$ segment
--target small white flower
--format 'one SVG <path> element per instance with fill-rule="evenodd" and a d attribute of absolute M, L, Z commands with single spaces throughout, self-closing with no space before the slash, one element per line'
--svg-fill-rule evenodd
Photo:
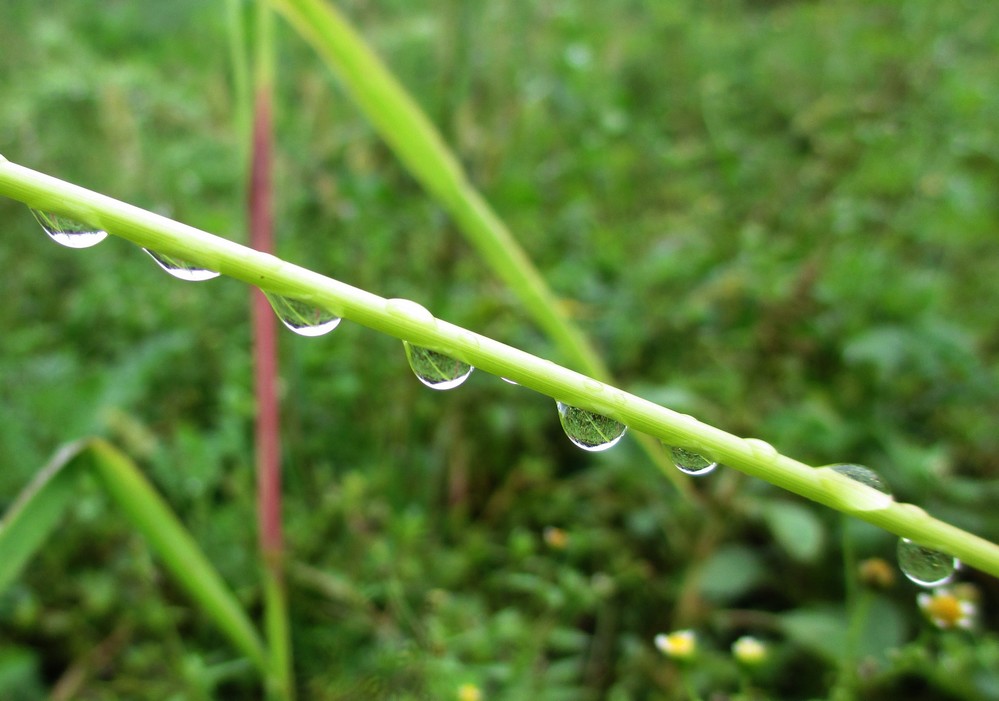
<path fill-rule="evenodd" d="M 681 630 L 665 634 L 657 634 L 654 639 L 655 646 L 666 656 L 680 660 L 692 659 L 697 653 L 697 643 L 696 634 L 691 630 Z"/>
<path fill-rule="evenodd" d="M 751 636 L 742 636 L 733 643 L 732 648 L 732 652 L 737 661 L 748 666 L 754 666 L 760 664 L 766 659 L 768 652 L 767 647 L 763 642 L 756 638 Z"/>
<path fill-rule="evenodd" d="M 918 605 L 928 619 L 937 627 L 943 629 L 959 628 L 964 629 L 972 629 L 977 612 L 977 607 L 973 602 L 960 598 L 947 588 L 940 588 L 930 593 L 920 593 L 917 598 Z"/>

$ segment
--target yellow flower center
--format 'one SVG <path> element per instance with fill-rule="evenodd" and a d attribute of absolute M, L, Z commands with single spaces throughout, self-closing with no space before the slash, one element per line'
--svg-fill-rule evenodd
<path fill-rule="evenodd" d="M 935 621 L 938 621 L 941 626 L 946 627 L 954 627 L 963 619 L 965 614 L 958 599 L 954 596 L 950 594 L 935 594 L 926 605 L 925 609 L 928 616 Z"/>

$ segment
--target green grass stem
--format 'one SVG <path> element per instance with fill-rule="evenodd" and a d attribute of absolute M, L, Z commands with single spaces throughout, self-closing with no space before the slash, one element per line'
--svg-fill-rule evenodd
<path fill-rule="evenodd" d="M 413 301 L 386 299 L 277 258 L 5 160 L 0 163 L 0 193 L 39 209 L 52 211 L 96 225 L 133 243 L 180 257 L 268 291 L 307 301 L 369 328 L 454 357 L 566 403 L 603 414 L 666 443 L 693 448 L 730 467 L 923 544 L 954 555 L 971 566 L 999 577 L 999 546 L 931 516 L 917 506 L 896 501 L 839 473 L 815 468 L 767 449 L 757 441 L 749 441 L 544 359 L 438 319 Z"/>

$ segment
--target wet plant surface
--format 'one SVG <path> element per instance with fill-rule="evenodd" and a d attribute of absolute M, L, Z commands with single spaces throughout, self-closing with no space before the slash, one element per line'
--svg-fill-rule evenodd
<path fill-rule="evenodd" d="M 999 533 L 996 430 L 996 194 L 999 175 L 994 48 L 999 42 L 999 11 L 986 2 L 897 7 L 858 3 L 598 3 L 579 0 L 541 9 L 526 4 L 343 3 L 350 15 L 437 124 L 626 388 L 682 412 L 818 465 L 858 460 L 891 486 L 893 495 L 994 540 Z M 297 673 L 303 699 L 410 698 L 667 699 L 723 692 L 741 698 L 975 699 L 999 697 L 995 581 L 940 555 L 721 467 L 695 481 L 697 504 L 684 503 L 627 436 L 613 449 L 592 456 L 569 443 L 550 400 L 482 373 L 454 392 L 427 392 L 407 367 L 439 384 L 460 381 L 471 366 L 346 323 L 326 337 L 281 339 L 289 586 Z M 0 199 L 4 304 L 0 306 L 0 497 L 9 504 L 59 444 L 82 435 L 105 434 L 138 462 L 251 612 L 260 600 L 255 540 L 246 287 L 224 278 L 188 286 L 164 276 L 131 244 L 101 235 Z M 240 241 L 238 176 L 222 8 L 190 1 L 124 8 L 85 3 L 52 10 L 13 0 L 0 16 L 0 154 Z M 440 317 L 560 360 L 429 198 L 416 188 L 310 54 L 287 34 L 279 85 L 279 254 L 380 295 L 417 299 Z M 87 671 L 77 698 L 256 698 L 259 680 L 174 586 L 97 488 L 84 484 L 60 530 L 0 602 L 0 697 L 39 699 L 75 670 Z M 292 330 L 331 330 L 337 319 L 304 301 L 270 299 Z M 602 416 L 568 406 L 571 428 L 593 447 L 616 439 Z M 689 630 L 686 658 L 665 655 L 657 641 Z M 671 451 L 678 468 L 707 472 L 711 457 Z M 872 487 L 871 509 L 893 498 L 854 469 L 833 471 Z M 189 278 L 215 274 L 160 254 L 158 263 Z M 897 574 L 896 558 L 922 583 L 949 579 L 946 590 L 920 588 Z M 419 306 L 397 300 L 399 315 L 421 315 Z"/>

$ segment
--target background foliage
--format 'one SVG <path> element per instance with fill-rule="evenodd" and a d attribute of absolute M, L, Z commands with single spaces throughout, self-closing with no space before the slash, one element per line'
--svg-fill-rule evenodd
<path fill-rule="evenodd" d="M 627 388 L 812 463 L 861 462 L 879 470 L 900 497 L 995 541 L 998 481 L 999 137 L 995 46 L 999 45 L 999 11 L 991 3 L 563 0 L 544 4 L 353 0 L 342 5 L 433 119 Z M 973 634 L 939 634 L 920 619 L 909 584 L 847 597 L 841 532 L 861 556 L 893 557 L 894 538 L 730 472 L 698 480 L 704 506 L 683 504 L 630 441 L 599 457 L 582 454 L 563 437 L 551 401 L 482 374 L 446 395 L 428 391 L 411 376 L 399 343 L 347 323 L 323 340 L 282 337 L 286 486 L 296 670 L 304 698 L 453 698 L 462 682 L 475 683 L 488 699 L 675 699 L 680 670 L 650 644 L 656 632 L 695 627 L 708 649 L 686 675 L 701 692 L 736 693 L 739 677 L 727 645 L 746 631 L 769 639 L 775 654 L 753 682 L 776 698 L 999 698 L 994 580 L 964 573 L 983 593 L 983 627 Z M 1 201 L 0 503 L 7 505 L 59 444 L 84 434 L 105 434 L 138 460 L 251 610 L 260 603 L 255 548 L 247 290 L 232 281 L 176 283 L 123 240 L 81 252 L 54 247 L 20 205 Z M 9 0 L 0 12 L 0 152 L 13 160 L 241 241 L 241 184 L 221 3 L 63 2 L 56 8 Z M 278 252 L 284 257 L 381 295 L 414 298 L 445 319 L 559 360 L 441 212 L 409 179 L 310 52 L 285 30 L 279 71 Z M 164 577 L 139 540 L 91 488 L 82 494 L 59 537 L 0 600 L 0 689 L 5 698 L 34 699 L 75 670 L 86 674 L 81 699 L 253 697 L 255 676 Z M 844 626 L 852 617 L 870 620 L 851 645 Z M 865 660 L 860 680 L 842 671 L 850 657 Z"/>

